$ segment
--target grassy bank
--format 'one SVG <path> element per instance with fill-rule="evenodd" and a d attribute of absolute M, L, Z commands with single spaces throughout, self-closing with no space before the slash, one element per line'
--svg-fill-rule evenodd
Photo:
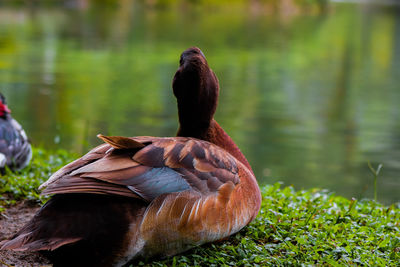
<path fill-rule="evenodd" d="M 196 265 L 207 266 L 221 266 L 225 265 L 240 266 L 274 266 L 323 265 L 342 266 L 347 265 L 396 266 L 400 261 L 400 205 L 384 206 L 371 200 L 350 200 L 333 194 L 325 190 L 314 189 L 303 191 L 296 191 L 291 187 L 283 187 L 279 184 L 263 186 L 263 201 L 260 213 L 256 220 L 240 232 L 225 241 L 196 248 L 184 254 L 160 261 L 146 262 L 139 262 L 139 265 L 150 266 L 192 266 Z M 16 200 L 29 199 L 37 201 L 44 201 L 40 197 L 37 188 L 50 174 L 66 163 L 72 160 L 75 156 L 62 151 L 51 153 L 41 149 L 34 149 L 34 159 L 30 167 L 17 174 L 8 173 L 2 177 L 0 184 L 1 203 L 3 208 Z"/>

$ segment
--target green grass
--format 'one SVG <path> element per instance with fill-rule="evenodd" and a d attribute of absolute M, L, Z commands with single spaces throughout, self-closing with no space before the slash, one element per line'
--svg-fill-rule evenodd
<path fill-rule="evenodd" d="M 260 213 L 256 220 L 247 227 L 227 240 L 195 248 L 183 254 L 163 260 L 144 262 L 138 262 L 142 266 L 306 266 L 310 265 L 319 266 L 399 266 L 400 260 L 400 205 L 384 206 L 372 200 L 350 200 L 336 195 L 326 190 L 313 189 L 302 191 L 296 191 L 291 187 L 283 187 L 278 183 L 262 187 L 263 200 Z M 38 201 L 43 201 L 37 190 L 38 185 L 48 178 L 51 173 L 75 157 L 71 154 L 61 151 L 50 153 L 40 149 L 34 149 L 34 159 L 30 167 L 17 174 L 7 173 L 0 182 L 0 191 L 4 205 L 16 200 L 27 199 Z"/>

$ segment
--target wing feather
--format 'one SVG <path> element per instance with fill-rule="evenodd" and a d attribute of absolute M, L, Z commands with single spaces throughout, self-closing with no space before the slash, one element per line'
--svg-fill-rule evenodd
<path fill-rule="evenodd" d="M 118 155 L 113 154 L 115 155 L 106 155 L 106 156 L 86 165 L 85 165 L 78 169 L 74 170 L 71 174 L 72 175 L 76 175 L 84 173 L 97 172 L 100 168 L 103 172 L 107 172 L 116 171 L 122 169 L 130 168 L 138 166 L 140 164 L 132 160 L 129 156 L 123 155 Z"/>
<path fill-rule="evenodd" d="M 117 195 L 143 199 L 145 201 L 150 202 L 162 194 L 189 190 L 198 192 L 205 195 L 218 191 L 221 186 L 228 182 L 234 185 L 240 183 L 235 158 L 226 151 L 210 143 L 196 139 L 183 137 L 169 138 L 144 137 L 130 138 L 114 136 L 110 137 L 99 135 L 102 140 L 108 143 L 97 147 L 81 158 L 67 165 L 54 174 L 42 187 L 47 187 L 42 193 L 47 194 L 74 193 L 88 193 Z"/>
<path fill-rule="evenodd" d="M 99 145 L 101 146 L 96 147 L 80 158 L 66 165 L 57 171 L 52 175 L 50 177 L 46 182 L 42 184 L 39 188 L 41 190 L 53 183 L 57 182 L 58 180 L 66 175 L 69 175 L 72 171 L 88 164 L 103 157 L 105 154 L 110 148 L 110 146 L 106 144 Z"/>
<path fill-rule="evenodd" d="M 140 177 L 147 172 L 151 171 L 153 168 L 145 166 L 140 165 L 136 166 L 130 168 L 120 169 L 112 171 L 104 171 L 101 169 L 92 172 L 82 173 L 79 175 L 80 177 L 93 178 L 108 182 L 126 186 L 132 184 L 137 177 Z"/>
<path fill-rule="evenodd" d="M 105 136 L 101 134 L 98 134 L 97 137 L 104 141 L 106 143 L 110 144 L 113 148 L 118 149 L 139 149 L 144 147 L 145 145 L 131 138 L 124 137 L 118 136 Z"/>
<path fill-rule="evenodd" d="M 130 190 L 126 187 L 121 186 L 117 184 L 109 183 L 95 179 L 91 178 L 83 178 L 75 176 L 67 176 L 61 179 L 56 183 L 51 184 L 41 193 L 46 194 L 53 194 L 76 193 L 85 193 L 108 194 L 117 195 L 129 197 L 140 198 L 139 196 Z"/>

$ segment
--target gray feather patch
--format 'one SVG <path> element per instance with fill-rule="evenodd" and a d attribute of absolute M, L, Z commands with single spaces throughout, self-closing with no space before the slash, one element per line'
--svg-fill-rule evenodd
<path fill-rule="evenodd" d="M 190 189 L 190 185 L 183 179 L 181 174 L 167 167 L 163 167 L 159 168 L 154 168 L 132 179 L 132 183 L 128 187 L 128 188 L 148 201 L 151 201 L 160 195 L 166 193 L 178 192 Z"/>

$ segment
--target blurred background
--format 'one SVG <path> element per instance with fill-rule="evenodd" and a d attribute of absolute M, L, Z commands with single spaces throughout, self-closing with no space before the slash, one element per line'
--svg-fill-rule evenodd
<path fill-rule="evenodd" d="M 104 1 L 84 0 L 54 1 L 4 1 L 0 2 L 0 90 L 7 98 L 14 117 L 23 125 L 33 144 L 50 149 L 62 148 L 81 154 L 100 143 L 95 134 L 135 136 L 139 135 L 174 136 L 178 127 L 176 103 L 172 93 L 171 82 L 178 65 L 180 53 L 190 46 L 200 46 L 219 79 L 221 87 L 220 100 L 216 118 L 237 143 L 249 160 L 261 185 L 281 181 L 298 189 L 316 187 L 329 189 L 337 194 L 355 198 L 373 197 L 373 176 L 366 165 L 369 160 L 375 168 L 381 162 L 383 166 L 378 182 L 378 200 L 387 204 L 400 202 L 400 1 L 382 0 L 370 1 L 286 0 L 141 0 Z"/>

